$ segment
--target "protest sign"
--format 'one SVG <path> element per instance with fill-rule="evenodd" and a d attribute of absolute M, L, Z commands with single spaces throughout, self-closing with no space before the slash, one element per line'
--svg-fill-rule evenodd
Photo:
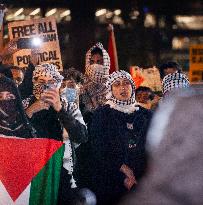
<path fill-rule="evenodd" d="M 191 45 L 190 48 L 190 63 L 189 74 L 189 78 L 191 83 L 198 83 L 203 82 L 203 44 L 198 44 L 200 45 Z"/>
<path fill-rule="evenodd" d="M 162 89 L 161 81 L 159 72 L 158 68 L 154 67 L 148 68 L 142 69 L 144 68 L 140 68 L 137 66 L 133 66 L 130 68 L 130 72 L 135 83 L 137 88 L 140 86 L 145 86 L 150 88 L 154 91 L 161 91 Z"/>
<path fill-rule="evenodd" d="M 16 21 L 8 24 L 8 28 L 9 34 L 10 39 L 18 39 L 17 46 L 20 50 L 16 52 L 13 56 L 13 61 L 15 66 L 22 68 L 26 68 L 31 60 L 32 57 L 31 54 L 34 49 L 37 56 L 37 63 L 40 64 L 47 63 L 51 63 L 55 65 L 59 71 L 63 70 L 60 50 L 57 31 L 56 22 L 53 17 L 47 17 L 49 18 L 35 19 L 24 21 Z"/>

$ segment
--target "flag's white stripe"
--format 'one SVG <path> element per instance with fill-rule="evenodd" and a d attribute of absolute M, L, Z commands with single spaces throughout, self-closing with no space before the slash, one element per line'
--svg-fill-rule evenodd
<path fill-rule="evenodd" d="M 17 199 L 15 202 L 12 199 L 6 189 L 2 182 L 0 180 L 0 205 L 29 205 L 29 201 L 30 191 L 31 183 L 30 183 Z"/>

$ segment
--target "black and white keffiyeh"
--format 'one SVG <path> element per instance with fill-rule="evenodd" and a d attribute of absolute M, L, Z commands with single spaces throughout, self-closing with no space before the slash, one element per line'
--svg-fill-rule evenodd
<path fill-rule="evenodd" d="M 131 113 L 138 109 L 136 106 L 137 103 L 135 99 L 135 92 L 136 88 L 133 80 L 132 79 L 131 75 L 127 72 L 123 70 L 119 70 L 121 71 L 116 71 L 114 72 L 108 77 L 106 82 L 107 92 L 106 98 L 107 100 L 106 104 L 109 104 L 111 108 L 113 108 L 119 111 L 127 113 Z M 125 101 L 122 101 L 115 98 L 112 92 L 112 86 L 114 82 L 119 79 L 123 79 L 123 78 L 127 79 L 130 81 L 132 88 L 132 93 L 131 98 Z"/>
<path fill-rule="evenodd" d="M 94 65 L 88 65 L 90 66 L 86 67 L 85 74 L 86 75 L 84 80 L 87 81 L 85 80 L 90 80 L 96 83 L 104 83 L 106 78 L 109 76 L 109 69 L 107 69 L 102 65 L 96 64 L 92 64 Z"/>
<path fill-rule="evenodd" d="M 101 43 L 97 43 L 91 48 L 89 50 L 86 54 L 85 72 L 85 75 L 89 77 L 88 78 L 97 83 L 103 83 L 103 78 L 104 78 L 108 77 L 110 68 L 110 59 L 109 55 L 105 49 L 104 49 L 102 44 Z M 102 52 L 103 56 L 103 65 L 95 64 L 91 65 L 90 61 L 91 61 L 92 54 L 91 53 L 95 48 L 99 48 Z"/>
<path fill-rule="evenodd" d="M 110 65 L 110 58 L 107 52 L 103 47 L 104 46 L 100 43 L 96 43 L 92 48 L 90 48 L 86 54 L 85 74 L 84 79 L 84 83 L 85 91 L 84 91 L 82 99 L 88 110 L 93 110 L 100 105 L 104 104 L 106 100 L 105 95 L 106 97 L 106 88 L 104 84 L 105 84 L 106 80 L 109 75 Z M 92 51 L 97 48 L 98 48 L 102 51 L 103 57 L 103 65 L 96 64 L 92 64 L 90 63 L 92 55 Z"/>
<path fill-rule="evenodd" d="M 163 88 L 162 92 L 163 92 L 164 95 L 167 92 L 177 88 L 188 88 L 190 85 L 188 78 L 185 74 L 178 72 L 174 72 L 176 73 L 169 74 L 165 76 L 162 82 Z"/>
<path fill-rule="evenodd" d="M 33 93 L 38 100 L 40 97 L 40 96 L 46 88 L 46 85 L 39 84 L 37 81 L 37 78 L 41 76 L 48 76 L 52 77 L 55 81 L 54 85 L 56 88 L 60 88 L 61 87 L 62 79 L 63 81 L 63 76 L 60 74 L 55 65 L 46 63 L 46 64 L 37 65 L 35 68 L 35 70 L 33 72 L 33 80 L 32 78 L 33 84 Z"/>
<path fill-rule="evenodd" d="M 86 54 L 86 61 L 85 66 L 86 68 L 90 66 L 90 62 L 92 55 L 91 57 L 91 52 L 96 48 L 102 49 L 101 50 L 103 55 L 103 66 L 107 69 L 109 70 L 110 68 L 110 59 L 109 55 L 105 49 L 104 49 L 102 44 L 99 42 L 97 43 L 92 47 L 90 48 Z"/>

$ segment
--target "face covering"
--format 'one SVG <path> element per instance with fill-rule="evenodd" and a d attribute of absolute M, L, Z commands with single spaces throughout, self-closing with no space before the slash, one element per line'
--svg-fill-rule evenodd
<path fill-rule="evenodd" d="M 73 88 L 66 88 L 66 97 L 68 102 L 75 102 L 77 99 L 77 90 Z"/>
<path fill-rule="evenodd" d="M 45 90 L 51 88 L 51 86 L 55 87 L 56 88 L 60 88 L 63 78 L 62 74 L 61 76 L 55 65 L 46 63 L 44 64 L 43 64 L 36 66 L 34 71 L 33 72 L 33 80 L 32 78 L 33 84 L 33 93 L 37 99 L 39 99 L 41 95 L 44 91 Z M 47 84 L 39 84 L 36 79 L 41 76 L 52 76 L 52 77 L 55 82 L 54 84 L 49 84 L 51 85 L 47 87 Z"/>
<path fill-rule="evenodd" d="M 105 66 L 97 64 L 91 64 L 93 65 L 89 65 L 86 69 L 86 70 L 85 74 L 94 82 L 98 83 L 102 83 L 104 82 L 104 78 L 105 79 L 109 76 L 109 72 L 108 68 L 105 67 Z"/>
<path fill-rule="evenodd" d="M 32 134 L 31 127 L 28 122 L 25 115 L 21 102 L 21 100 L 17 89 L 14 83 L 14 82 L 3 76 L 0 76 L 0 134 L 10 136 L 14 136 L 26 138 L 29 137 L 33 137 L 31 136 Z"/>
<path fill-rule="evenodd" d="M 19 130 L 23 127 L 23 125 L 20 113 L 19 113 L 17 105 L 17 100 L 15 99 L 11 99 L 9 100 L 1 100 L 0 103 L 0 133 L 6 135 L 15 135 L 15 132 Z"/>

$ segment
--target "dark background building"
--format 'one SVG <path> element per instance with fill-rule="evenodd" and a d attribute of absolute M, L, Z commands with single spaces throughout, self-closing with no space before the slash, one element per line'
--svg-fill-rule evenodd
<path fill-rule="evenodd" d="M 192 44 L 199 44 L 203 43 L 203 2 L 200 0 L 146 0 L 106 0 L 102 1 L 84 0 L 60 0 L 56 1 L 50 0 L 37 1 L 29 0 L 12 0 L 4 2 L 9 10 L 5 18 L 5 23 L 16 20 L 22 20 L 29 19 L 31 15 L 37 18 L 48 16 L 55 16 L 57 20 L 59 38 L 64 68 L 73 66 L 80 70 L 84 69 L 85 55 L 86 51 L 96 42 L 101 41 L 106 49 L 108 45 L 108 34 L 107 27 L 110 22 L 114 25 L 119 63 L 119 68 L 126 69 L 133 65 L 144 67 L 155 65 L 157 66 L 165 61 L 172 60 L 178 61 L 182 65 L 184 70 L 188 70 L 189 66 L 189 46 Z M 5 39 L 7 33 L 5 29 Z"/>

